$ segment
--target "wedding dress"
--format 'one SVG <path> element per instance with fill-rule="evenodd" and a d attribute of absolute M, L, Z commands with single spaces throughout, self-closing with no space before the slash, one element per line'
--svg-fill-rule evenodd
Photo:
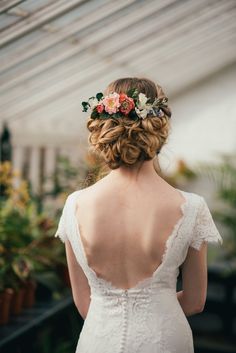
<path fill-rule="evenodd" d="M 179 273 L 179 267 L 185 259 L 189 246 L 199 250 L 202 242 L 224 242 L 216 227 L 211 214 L 204 198 L 197 194 L 180 190 L 186 201 L 181 205 L 182 216 L 175 225 L 167 240 L 161 263 L 151 276 L 139 282 L 133 287 L 129 289 L 117 288 L 110 282 L 97 276 L 96 272 L 89 267 L 80 234 L 76 214 L 76 202 L 82 189 L 70 194 L 65 203 L 55 236 L 59 236 L 62 241 L 69 239 L 75 255 L 87 278 L 91 289 L 91 300 L 88 312 L 77 344 L 76 353 L 194 353 L 192 331 L 177 298 L 176 291 L 177 277 Z"/>

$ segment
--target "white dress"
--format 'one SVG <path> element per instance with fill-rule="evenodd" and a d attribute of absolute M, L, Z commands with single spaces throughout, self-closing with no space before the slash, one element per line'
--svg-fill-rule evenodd
<path fill-rule="evenodd" d="M 75 255 L 87 278 L 91 289 L 91 300 L 88 312 L 77 344 L 76 353 L 194 353 L 192 331 L 177 298 L 176 291 L 177 277 L 179 273 L 179 267 L 185 259 L 189 246 L 199 250 L 202 241 L 215 242 L 224 242 L 216 227 L 204 198 L 197 194 L 179 190 L 186 199 L 182 207 L 183 215 L 176 224 L 166 243 L 165 251 L 161 263 L 151 276 L 139 282 L 133 287 L 127 290 L 117 288 L 108 281 L 97 276 L 94 270 L 89 268 L 79 231 L 76 216 L 76 202 L 82 189 L 70 194 L 66 200 L 55 236 L 59 236 L 62 241 L 69 239 Z"/>

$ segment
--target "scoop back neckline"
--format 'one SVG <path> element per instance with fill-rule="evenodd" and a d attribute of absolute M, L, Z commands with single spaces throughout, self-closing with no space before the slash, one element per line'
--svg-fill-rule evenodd
<path fill-rule="evenodd" d="M 83 259 L 88 271 L 94 276 L 96 280 L 103 283 L 107 287 L 112 290 L 117 291 L 128 293 L 141 288 L 148 283 L 151 283 L 157 275 L 163 268 L 167 259 L 168 251 L 171 243 L 174 239 L 179 230 L 184 222 L 186 215 L 186 210 L 189 204 L 188 193 L 180 189 L 175 188 L 183 197 L 183 201 L 180 206 L 180 209 L 182 214 L 173 227 L 171 231 L 166 240 L 164 249 L 163 253 L 161 257 L 161 262 L 152 273 L 151 275 L 145 278 L 138 281 L 135 285 L 128 288 L 124 288 L 118 287 L 111 282 L 99 276 L 92 267 L 88 264 L 88 261 L 84 246 L 82 241 L 79 222 L 76 216 L 76 209 L 77 199 L 78 198 L 74 197 L 73 210 L 73 216 L 75 223 L 76 234 L 78 237 L 83 258 Z M 81 190 L 77 190 L 73 193 L 75 197 L 76 196 L 85 189 L 79 189 Z"/>

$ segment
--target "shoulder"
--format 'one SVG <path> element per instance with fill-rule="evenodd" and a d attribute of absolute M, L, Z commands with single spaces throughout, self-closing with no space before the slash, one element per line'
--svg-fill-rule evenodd
<path fill-rule="evenodd" d="M 205 197 L 204 196 L 197 193 L 191 192 L 187 193 L 190 194 L 192 198 L 195 202 L 196 205 L 198 209 L 198 213 L 201 210 L 209 211 L 208 203 Z"/>
<path fill-rule="evenodd" d="M 65 201 L 65 207 L 66 209 L 70 209 L 71 207 L 76 206 L 77 202 L 78 201 L 82 199 L 83 199 L 83 201 L 89 200 L 89 196 L 93 197 L 94 193 L 92 191 L 92 187 L 90 186 L 85 188 L 76 190 L 68 194 L 68 195 Z"/>
<path fill-rule="evenodd" d="M 200 219 L 202 220 L 207 217 L 212 219 L 212 216 L 207 202 L 204 196 L 198 193 L 184 191 L 183 193 L 186 199 L 186 205 L 188 215 L 191 217 L 193 223 L 197 224 L 197 222 L 198 224 Z"/>
<path fill-rule="evenodd" d="M 194 192 L 186 191 L 180 189 L 176 189 L 179 190 L 184 195 L 189 202 L 189 203 L 193 205 L 193 207 L 199 207 L 204 203 L 206 202 L 203 196 L 199 194 Z"/>
<path fill-rule="evenodd" d="M 108 192 L 109 186 L 104 182 L 103 178 L 91 185 L 74 191 L 68 195 L 68 203 L 73 202 L 73 200 L 79 201 L 85 205 L 99 204 L 109 193 Z"/>
<path fill-rule="evenodd" d="M 68 194 L 66 199 L 65 203 L 68 203 L 73 200 L 79 195 L 86 193 L 86 190 L 90 189 L 89 188 L 88 186 L 87 188 L 81 189 L 76 190 Z"/>
<path fill-rule="evenodd" d="M 71 209 L 72 206 L 76 200 L 78 196 L 79 195 L 81 190 L 77 190 L 75 191 L 74 191 L 68 194 L 65 199 L 63 207 L 62 214 L 65 215 L 68 213 L 69 209 Z"/>

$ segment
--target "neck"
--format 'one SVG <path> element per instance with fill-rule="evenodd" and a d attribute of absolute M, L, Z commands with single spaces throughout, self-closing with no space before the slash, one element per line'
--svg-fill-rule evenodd
<path fill-rule="evenodd" d="M 137 163 L 133 166 L 130 167 L 122 166 L 116 169 L 112 170 L 109 174 L 109 176 L 118 181 L 126 181 L 135 182 L 143 180 L 147 180 L 147 178 L 155 177 L 156 179 L 157 175 L 156 170 L 155 171 L 154 165 L 154 161 L 153 159 L 151 160 L 138 163 Z"/>

